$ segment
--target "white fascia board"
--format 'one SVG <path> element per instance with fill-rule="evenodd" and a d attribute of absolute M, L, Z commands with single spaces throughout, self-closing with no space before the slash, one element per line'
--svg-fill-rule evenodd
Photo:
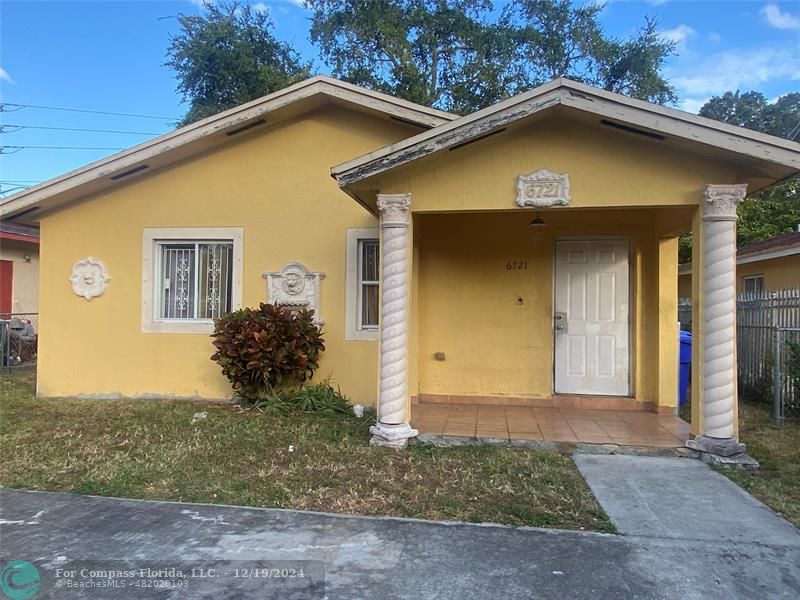
<path fill-rule="evenodd" d="M 737 265 L 759 262 L 767 260 L 800 254 L 800 246 L 794 246 L 796 247 L 781 248 L 770 250 L 766 250 L 762 252 L 750 254 L 737 258 Z"/>

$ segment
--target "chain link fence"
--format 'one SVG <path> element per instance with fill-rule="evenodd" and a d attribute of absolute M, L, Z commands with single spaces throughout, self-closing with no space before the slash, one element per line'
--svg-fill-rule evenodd
<path fill-rule="evenodd" d="M 781 290 L 743 294 L 737 298 L 737 341 L 738 383 L 740 393 L 746 397 L 772 403 L 775 424 L 782 424 L 785 419 L 800 419 L 800 287 Z M 691 299 L 681 298 L 678 309 L 681 328 L 691 331 Z"/>
<path fill-rule="evenodd" d="M 5 313 L 0 315 L 0 368 L 14 368 L 35 365 L 37 361 L 38 345 L 38 313 Z"/>

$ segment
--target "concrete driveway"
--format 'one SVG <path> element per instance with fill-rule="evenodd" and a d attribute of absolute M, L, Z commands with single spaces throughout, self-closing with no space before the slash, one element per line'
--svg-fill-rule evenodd
<path fill-rule="evenodd" d="M 0 490 L 0 552 L 3 566 L 13 559 L 33 562 L 42 578 L 38 598 L 353 598 L 463 599 L 468 598 L 552 598 L 565 599 L 645 598 L 710 599 L 797 598 L 800 593 L 800 543 L 767 543 L 664 538 L 660 536 L 612 535 L 592 533 L 319 514 L 281 510 L 114 499 L 39 492 Z M 124 566 L 130 571 L 148 566 L 154 570 L 143 579 L 173 582 L 171 588 L 133 587 L 136 576 L 124 587 L 80 588 L 66 582 L 63 571 L 75 571 L 74 581 L 100 581 L 111 578 L 119 584 L 122 577 L 108 577 Z M 183 569 L 188 587 L 177 588 L 175 573 L 168 569 Z M 254 577 L 253 566 L 272 570 L 273 576 Z M 304 568 L 305 578 L 289 576 Z M 56 579 L 56 569 L 62 569 L 60 585 Z"/>

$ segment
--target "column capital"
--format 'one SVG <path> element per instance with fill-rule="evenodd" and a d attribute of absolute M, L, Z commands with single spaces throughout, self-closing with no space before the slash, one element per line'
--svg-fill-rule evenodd
<path fill-rule="evenodd" d="M 409 210 L 411 202 L 411 193 L 402 193 L 400 194 L 378 194 L 377 199 L 377 206 L 379 213 L 381 227 L 409 227 Z"/>
<path fill-rule="evenodd" d="M 747 190 L 747 184 L 709 184 L 705 186 L 703 193 L 704 197 L 702 217 L 704 221 L 712 221 L 725 220 L 734 221 L 738 218 L 736 210 L 739 203 L 745 198 Z"/>

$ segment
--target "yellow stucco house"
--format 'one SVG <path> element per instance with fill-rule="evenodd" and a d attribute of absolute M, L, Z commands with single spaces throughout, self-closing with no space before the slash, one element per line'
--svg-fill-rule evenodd
<path fill-rule="evenodd" d="M 738 294 L 758 294 L 783 289 L 800 288 L 800 225 L 798 231 L 787 233 L 762 241 L 738 247 L 736 261 L 736 286 Z M 679 278 L 678 293 L 680 298 L 691 298 L 692 292 L 691 279 L 692 267 L 690 262 L 679 266 Z"/>
<path fill-rule="evenodd" d="M 748 190 L 759 190 L 800 171 L 800 145 L 561 79 L 467 116 L 458 117 L 324 77 L 318 77 L 172 132 L 10 197 L 0 208 L 4 220 L 41 224 L 41 266 L 39 395 L 228 398 L 231 390 L 209 357 L 212 318 L 226 310 L 267 300 L 312 306 L 323 324 L 327 347 L 318 374 L 331 376 L 354 401 L 379 408 L 373 442 L 401 447 L 416 433 L 408 423 L 414 400 L 619 408 L 674 412 L 677 396 L 677 236 L 692 229 L 696 237 L 694 264 L 696 342 L 691 446 L 720 456 L 743 451 L 737 440 L 733 310 L 735 306 L 735 207 Z"/>

